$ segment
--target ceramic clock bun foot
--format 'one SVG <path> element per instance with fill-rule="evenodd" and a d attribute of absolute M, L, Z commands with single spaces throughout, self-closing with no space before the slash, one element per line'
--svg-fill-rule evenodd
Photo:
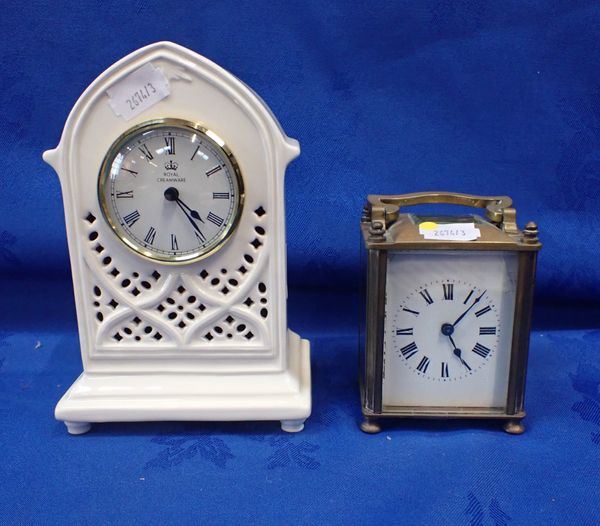
<path fill-rule="evenodd" d="M 518 435 L 524 433 L 525 427 L 521 420 L 509 420 L 503 424 L 503 428 L 507 433 L 512 434 Z"/>
<path fill-rule="evenodd" d="M 78 435 L 87 433 L 91 428 L 91 424 L 87 422 L 82 422 L 64 421 L 66 426 L 69 434 L 74 435 Z"/>
<path fill-rule="evenodd" d="M 373 434 L 379 433 L 381 431 L 381 427 L 378 421 L 369 417 L 365 417 L 363 421 L 361 422 L 360 427 L 361 430 L 366 433 Z"/>
<path fill-rule="evenodd" d="M 281 420 L 281 429 L 286 432 L 292 433 L 296 433 L 301 431 L 304 429 L 304 425 L 305 419 L 299 420 Z"/>

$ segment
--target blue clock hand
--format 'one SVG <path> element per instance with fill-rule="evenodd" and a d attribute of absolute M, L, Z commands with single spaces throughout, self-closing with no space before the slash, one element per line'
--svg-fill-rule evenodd
<path fill-rule="evenodd" d="M 446 323 L 442 325 L 441 332 L 448 337 L 453 347 L 453 353 L 469 371 L 472 370 L 468 364 L 462 357 L 462 353 L 461 349 L 457 348 L 457 347 L 452 337 L 454 330 L 454 326 L 450 324 Z"/>
<path fill-rule="evenodd" d="M 457 348 L 451 336 L 449 335 L 450 340 L 454 348 L 453 353 L 453 354 L 458 357 L 462 364 L 469 370 L 471 370 L 471 368 L 468 364 L 462 357 L 462 353 L 461 349 Z"/>
<path fill-rule="evenodd" d="M 455 326 L 463 319 L 466 315 L 481 299 L 485 294 L 488 290 L 484 290 L 484 291 L 479 297 L 475 299 L 473 303 L 466 311 L 461 314 L 458 318 L 452 325 Z"/>

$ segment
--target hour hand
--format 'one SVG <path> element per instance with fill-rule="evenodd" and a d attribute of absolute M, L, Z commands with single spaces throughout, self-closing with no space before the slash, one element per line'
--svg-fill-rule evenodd
<path fill-rule="evenodd" d="M 456 348 L 455 348 L 453 352 L 455 356 L 457 356 L 463 365 L 464 365 L 470 372 L 471 368 L 468 364 L 462 357 L 462 352 L 460 349 Z"/>
<path fill-rule="evenodd" d="M 204 238 L 204 236 L 200 230 L 200 229 L 194 219 L 186 210 L 181 204 L 178 199 L 176 202 L 183 212 L 198 234 L 203 238 Z"/>
<path fill-rule="evenodd" d="M 198 220 L 203 223 L 205 223 L 204 222 L 199 213 L 195 210 L 193 210 L 186 204 L 180 199 L 178 197 L 177 202 L 178 204 L 188 210 L 190 214 L 194 219 Z"/>
<path fill-rule="evenodd" d="M 471 368 L 468 364 L 462 357 L 462 353 L 461 349 L 457 348 L 451 334 L 447 334 L 453 347 L 454 348 L 453 353 L 470 372 Z"/>
<path fill-rule="evenodd" d="M 193 210 L 179 198 L 179 191 L 173 187 L 169 187 L 164 191 L 164 196 L 167 201 L 173 201 L 177 203 L 180 208 L 184 213 L 196 231 L 202 235 L 194 219 L 198 220 L 203 223 L 205 223 L 197 211 Z"/>
<path fill-rule="evenodd" d="M 192 210 L 179 199 L 179 193 L 177 189 L 173 187 L 165 189 L 164 196 L 167 201 L 172 201 L 176 202 L 179 207 L 182 211 L 196 232 L 196 236 L 201 240 L 204 241 L 205 237 L 196 223 L 195 218 L 203 222 L 198 213 Z"/>

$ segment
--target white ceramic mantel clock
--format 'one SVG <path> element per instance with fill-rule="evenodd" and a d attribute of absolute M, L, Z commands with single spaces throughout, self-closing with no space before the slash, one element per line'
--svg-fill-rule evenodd
<path fill-rule="evenodd" d="M 181 420 L 280 420 L 283 431 L 300 431 L 311 409 L 309 343 L 286 328 L 286 253 L 284 221 L 284 175 L 287 164 L 299 154 L 298 142 L 287 137 L 263 101 L 237 78 L 196 53 L 172 43 L 163 42 L 144 47 L 116 63 L 93 82 L 76 103 L 66 123 L 59 146 L 43 155 L 58 173 L 62 187 L 84 371 L 56 406 L 56 415 L 72 434 L 85 433 L 93 422 Z"/>

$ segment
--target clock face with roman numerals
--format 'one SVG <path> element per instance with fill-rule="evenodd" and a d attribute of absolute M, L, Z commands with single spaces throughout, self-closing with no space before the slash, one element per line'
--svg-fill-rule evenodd
<path fill-rule="evenodd" d="M 99 199 L 104 216 L 120 239 L 131 249 L 150 259 L 174 263 L 190 262 L 205 257 L 221 247 L 233 232 L 240 214 L 243 200 L 243 184 L 236 160 L 220 138 L 213 132 L 193 123 L 172 119 L 144 123 L 132 129 L 115 142 L 104 160 L 99 179 Z"/>
<path fill-rule="evenodd" d="M 476 251 L 416 252 L 390 253 L 388 257 L 386 285 L 386 311 L 384 345 L 383 403 L 388 406 L 473 407 L 504 407 L 506 403 L 514 311 L 517 271 L 517 260 L 514 254 L 492 251 L 486 252 Z"/>
<path fill-rule="evenodd" d="M 413 373 L 433 382 L 447 382 L 458 381 L 475 374 L 493 360 L 502 329 L 498 310 L 493 294 L 480 286 L 464 280 L 441 278 L 419 285 L 407 294 L 392 317 L 394 327 L 391 327 L 396 344 L 394 350 L 404 366 Z"/>

